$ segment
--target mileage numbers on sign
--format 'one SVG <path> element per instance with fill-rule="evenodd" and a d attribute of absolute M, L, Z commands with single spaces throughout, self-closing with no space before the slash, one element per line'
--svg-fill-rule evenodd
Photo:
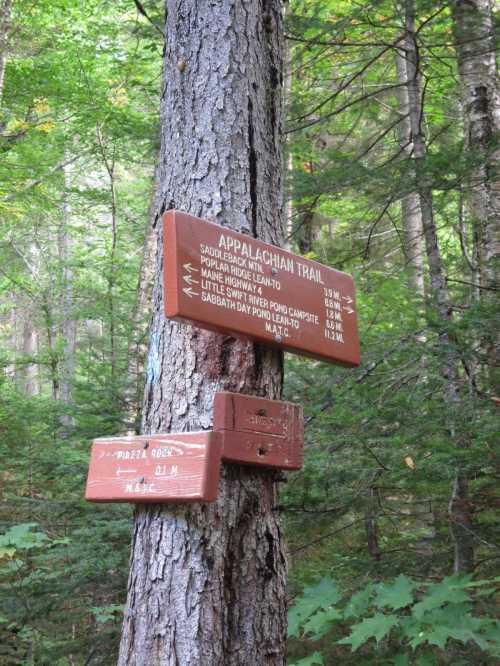
<path fill-rule="evenodd" d="M 360 357 L 354 284 L 351 276 L 258 240 L 178 211 L 168 211 L 164 216 L 164 299 L 166 316 L 176 320 L 190 322 L 204 328 L 251 339 L 292 352 L 348 366 L 359 366 Z"/>
<path fill-rule="evenodd" d="M 141 436 L 102 438 L 93 441 L 86 490 L 86 500 L 98 502 L 132 502 L 139 503 L 213 501 L 217 495 L 221 453 L 221 443 L 212 432 L 199 432 Z"/>

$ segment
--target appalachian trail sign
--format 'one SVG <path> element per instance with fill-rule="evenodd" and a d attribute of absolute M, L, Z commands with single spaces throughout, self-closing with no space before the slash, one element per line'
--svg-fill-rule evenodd
<path fill-rule="evenodd" d="M 231 335 L 250 338 L 265 345 L 280 347 L 287 351 L 351 367 L 359 365 L 360 356 L 354 283 L 349 275 L 269 244 L 179 211 L 171 210 L 164 214 L 164 299 L 166 316 L 179 321 L 187 321 L 204 328 Z"/>

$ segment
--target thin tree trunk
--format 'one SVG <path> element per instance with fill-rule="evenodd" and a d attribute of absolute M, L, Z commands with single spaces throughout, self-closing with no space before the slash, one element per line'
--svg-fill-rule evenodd
<path fill-rule="evenodd" d="M 296 238 L 297 243 L 299 250 L 302 254 L 306 254 L 312 251 L 315 238 L 314 221 L 315 210 L 313 205 L 308 206 L 304 206 L 299 217 Z"/>
<path fill-rule="evenodd" d="M 129 583 L 119 661 L 120 666 L 265 666 L 283 666 L 286 622 L 285 593 L 286 564 L 277 507 L 277 473 L 224 464 L 218 499 L 209 505 L 138 507 L 136 511 Z M 282 243 L 282 157 L 281 153 L 282 9 L 280 1 L 222 0 L 216 4 L 188 0 L 167 1 L 164 89 L 161 111 L 162 143 L 160 165 L 161 211 L 175 207 L 276 244 Z M 162 256 L 159 242 L 143 418 L 143 432 L 185 431 L 211 428 L 214 392 L 226 390 L 278 398 L 282 383 L 282 354 L 259 346 L 164 320 L 161 281 Z"/>
<path fill-rule="evenodd" d="M 466 147 L 472 166 L 469 178 L 469 204 L 473 219 L 475 247 L 474 256 L 477 275 L 473 275 L 472 282 L 479 284 L 479 297 L 486 303 L 490 303 L 495 307 L 500 286 L 500 151 L 498 144 L 500 133 L 500 90 L 498 79 L 491 0 L 456 0 L 452 4 L 453 25 L 461 87 L 462 108 L 464 113 Z M 486 327 L 487 335 L 483 345 L 492 372 L 500 372 L 500 336 L 496 322 L 492 321 L 491 325 Z M 493 384 L 496 378 L 492 375 Z"/>
<path fill-rule="evenodd" d="M 51 390 L 52 400 L 59 400 L 60 383 L 59 368 L 59 358 L 56 346 L 56 335 L 50 298 L 49 293 L 45 292 L 42 296 L 41 307 L 45 328 L 45 332 L 47 340 L 49 373 L 50 374 Z"/>
<path fill-rule="evenodd" d="M 456 0 L 452 4 L 452 13 L 461 87 L 462 104 L 465 123 L 466 144 L 474 165 L 470 180 L 471 209 L 478 232 L 478 253 L 481 287 L 500 287 L 500 189 L 498 136 L 500 132 L 500 95 L 491 4 L 490 0 Z"/>
<path fill-rule="evenodd" d="M 453 340 L 450 335 L 449 329 L 452 322 L 452 311 L 434 217 L 432 188 L 426 170 L 426 143 L 422 128 L 423 120 L 422 101 L 418 91 L 419 59 L 417 37 L 415 30 L 415 11 L 414 0 L 406 0 L 405 11 L 407 37 L 405 41 L 410 125 L 414 149 L 415 171 L 418 187 L 426 251 L 429 269 L 431 304 L 440 323 L 438 335 L 444 401 L 448 410 L 454 410 L 459 399 L 458 390 L 458 364 Z M 449 506 L 450 530 L 454 548 L 454 571 L 472 571 L 474 559 L 472 532 L 472 514 L 468 497 L 468 479 L 464 470 L 457 469 Z M 448 424 L 450 438 L 455 441 L 457 446 L 461 446 L 452 419 Z"/>
<path fill-rule="evenodd" d="M 6 376 L 16 380 L 17 378 L 18 343 L 19 336 L 18 333 L 19 308 L 17 294 L 13 293 L 8 293 L 9 301 L 12 305 L 9 318 L 8 325 L 9 337 L 8 335 L 9 357 L 10 363 L 6 365 L 4 371 Z"/>
<path fill-rule="evenodd" d="M 23 326 L 22 345 L 22 353 L 24 358 L 22 371 L 20 372 L 21 378 L 20 387 L 23 393 L 29 396 L 36 395 L 37 391 L 36 378 L 36 364 L 27 361 L 28 358 L 35 356 L 37 345 L 37 339 L 36 332 L 30 312 L 25 310 L 25 318 Z"/>
<path fill-rule="evenodd" d="M 144 387 L 144 363 L 147 351 L 147 332 L 145 323 L 151 308 L 154 279 L 156 244 L 157 239 L 154 228 L 154 217 L 159 205 L 158 199 L 159 193 L 159 168 L 156 167 L 150 209 L 146 226 L 141 262 L 137 287 L 136 303 L 132 321 L 132 337 L 128 350 L 128 381 L 125 393 L 125 398 L 129 415 L 128 424 L 129 430 L 138 431 L 140 424 L 140 400 Z"/>
<path fill-rule="evenodd" d="M 0 104 L 2 100 L 5 75 L 5 71 L 7 60 L 8 42 L 11 25 L 12 4 L 12 0 L 0 0 Z"/>
<path fill-rule="evenodd" d="M 420 205 L 420 200 L 418 192 L 407 193 L 402 199 L 401 206 L 404 241 L 404 253 L 409 276 L 408 284 L 410 291 L 422 299 L 425 295 L 424 276 L 424 255 L 422 219 Z M 399 140 L 401 149 L 406 157 L 410 159 L 413 151 L 413 147 L 410 118 L 409 99 L 407 84 L 396 88 L 400 113 L 402 117 L 399 127 Z M 405 48 L 396 51 L 396 64 L 398 83 L 403 84 L 409 80 L 407 69 Z M 416 96 L 421 99 L 418 80 L 411 83 L 417 86 Z"/>
<path fill-rule="evenodd" d="M 373 561 L 377 564 L 380 560 L 381 554 L 379 544 L 378 515 L 378 500 L 375 488 L 371 487 L 368 490 L 369 494 L 366 503 L 364 520 L 368 552 Z"/>
<path fill-rule="evenodd" d="M 116 397 L 118 389 L 117 384 L 117 350 L 116 321 L 115 304 L 116 264 L 116 259 L 118 239 L 116 193 L 114 174 L 114 161 L 113 163 L 113 169 L 110 173 L 111 216 L 111 243 L 110 264 L 108 278 L 108 303 L 110 350 L 111 372 L 111 386 L 114 398 Z"/>
<path fill-rule="evenodd" d="M 109 179 L 110 211 L 111 233 L 111 244 L 109 262 L 109 269 L 107 272 L 107 280 L 108 286 L 107 291 L 109 326 L 110 360 L 110 379 L 112 395 L 115 400 L 118 396 L 118 389 L 117 382 L 118 378 L 117 355 L 117 346 L 115 300 L 116 273 L 117 269 L 116 260 L 118 241 L 118 228 L 116 183 L 115 172 L 116 162 L 115 158 L 116 148 L 114 144 L 109 154 L 102 132 L 101 125 L 97 124 L 96 133 L 99 150 Z"/>
<path fill-rule="evenodd" d="M 59 228 L 58 239 L 58 248 L 62 277 L 60 304 L 61 319 L 60 330 L 64 345 L 64 353 L 60 366 L 60 399 L 62 403 L 68 406 L 72 403 L 73 386 L 75 369 L 76 323 L 73 312 L 73 272 L 71 266 L 71 237 L 69 233 L 69 224 L 71 213 L 71 208 L 68 195 L 71 184 L 70 168 L 67 164 L 63 169 L 65 189 L 61 224 Z M 73 419 L 67 415 L 63 415 L 61 421 L 64 426 L 69 426 L 73 425 Z"/>

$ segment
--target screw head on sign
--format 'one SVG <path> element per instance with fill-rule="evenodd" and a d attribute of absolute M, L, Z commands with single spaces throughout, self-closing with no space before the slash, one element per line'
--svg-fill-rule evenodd
<path fill-rule="evenodd" d="M 260 409 L 257 411 L 257 415 L 262 416 L 266 416 L 267 414 L 266 410 L 264 409 Z"/>
<path fill-rule="evenodd" d="M 147 441 L 144 443 L 144 447 L 142 448 L 147 449 L 149 446 L 149 441 Z"/>
<path fill-rule="evenodd" d="M 279 343 L 281 343 L 283 339 L 281 335 L 277 334 L 275 336 L 275 341 Z"/>
<path fill-rule="evenodd" d="M 139 480 L 139 483 L 143 483 L 145 482 L 145 478 L 143 477 L 142 476 Z"/>
<path fill-rule="evenodd" d="M 272 267 L 271 269 L 271 273 L 274 275 L 277 275 L 278 273 L 278 269 L 276 267 Z"/>

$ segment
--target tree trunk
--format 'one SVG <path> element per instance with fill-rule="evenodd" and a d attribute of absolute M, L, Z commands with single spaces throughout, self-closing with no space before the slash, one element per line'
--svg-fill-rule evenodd
<path fill-rule="evenodd" d="M 452 4 L 453 25 L 461 87 L 462 108 L 464 113 L 466 147 L 472 166 L 468 184 L 469 194 L 468 199 L 474 225 L 474 268 L 478 275 L 473 275 L 472 281 L 479 284 L 479 297 L 484 303 L 492 306 L 491 324 L 484 327 L 485 334 L 482 343 L 489 366 L 491 384 L 498 383 L 500 368 L 500 336 L 495 318 L 497 297 L 500 286 L 500 179 L 499 171 L 500 153 L 498 142 L 500 135 L 500 90 L 498 81 L 492 9 L 490 0 L 456 0 Z"/>
<path fill-rule="evenodd" d="M 426 251 L 429 269 L 431 306 L 435 311 L 436 318 L 440 323 L 438 334 L 438 342 L 440 362 L 440 371 L 443 381 L 443 397 L 447 410 L 454 411 L 459 400 L 458 387 L 458 362 L 454 342 L 448 330 L 453 319 L 445 272 L 439 245 L 434 215 L 432 187 L 426 172 L 426 143 L 422 128 L 423 120 L 422 101 L 418 91 L 419 58 L 415 25 L 415 13 L 414 0 L 406 0 L 406 31 L 407 37 L 405 41 L 410 125 L 414 149 L 415 171 L 419 196 Z M 472 514 L 468 500 L 468 477 L 462 469 L 457 469 L 449 506 L 450 530 L 455 552 L 454 563 L 454 571 L 473 571 L 474 554 L 471 528 L 472 524 Z M 458 447 L 464 445 L 457 436 L 452 418 L 448 423 L 449 436 Z"/>
<path fill-rule="evenodd" d="M 498 80 L 491 0 L 456 0 L 452 4 L 452 12 L 461 88 L 462 105 L 464 114 L 466 143 L 473 165 L 470 181 L 471 209 L 477 227 L 478 245 L 478 262 L 482 287 L 500 287 L 500 179 L 498 172 L 500 153 L 498 146 L 498 136 L 500 132 L 500 92 Z"/>
<path fill-rule="evenodd" d="M 32 313 L 29 311 L 25 311 L 26 317 L 24 321 L 23 328 L 22 342 L 23 364 L 22 370 L 20 374 L 20 388 L 25 395 L 32 396 L 37 394 L 36 375 L 36 365 L 27 359 L 33 358 L 36 353 L 37 340 L 36 331 L 33 324 Z"/>
<path fill-rule="evenodd" d="M 62 278 L 60 302 L 60 313 L 61 317 L 60 332 L 64 342 L 64 354 L 60 366 L 60 390 L 59 397 L 62 403 L 69 406 L 72 402 L 72 398 L 75 369 L 76 323 L 73 312 L 73 274 L 71 266 L 71 239 L 68 227 L 71 214 L 71 208 L 68 197 L 69 190 L 71 185 L 70 178 L 70 168 L 67 164 L 63 169 L 65 189 L 61 224 L 58 233 L 58 249 Z M 70 415 L 64 414 L 61 419 L 62 425 L 68 427 L 74 424 Z"/>
<path fill-rule="evenodd" d="M 43 317 L 47 346 L 49 374 L 50 378 L 52 399 L 56 401 L 59 400 L 60 394 L 59 357 L 56 344 L 57 339 L 54 322 L 50 292 L 47 291 L 42 294 L 42 299 L 40 305 Z"/>
<path fill-rule="evenodd" d="M 140 397 L 143 393 L 144 383 L 143 379 L 144 363 L 147 351 L 147 336 L 146 319 L 150 310 L 154 280 L 155 257 L 156 247 L 156 235 L 154 231 L 154 216 L 159 204 L 157 200 L 159 195 L 159 170 L 157 166 L 155 173 L 150 209 L 146 226 L 139 276 L 137 284 L 136 300 L 132 323 L 132 338 L 128 347 L 128 380 L 125 394 L 128 416 L 128 426 L 131 431 L 138 432 L 140 425 Z"/>
<path fill-rule="evenodd" d="M 422 219 L 418 192 L 410 192 L 402 198 L 401 207 L 404 241 L 404 253 L 409 277 L 408 282 L 409 290 L 423 300 L 425 295 L 424 278 L 424 256 Z M 399 141 L 402 152 L 409 160 L 412 155 L 413 147 L 409 109 L 408 83 L 396 88 L 400 113 L 402 117 L 399 127 Z M 406 62 L 407 58 L 405 48 L 396 51 L 396 64 L 398 83 L 403 84 L 409 80 Z M 421 98 L 418 81 L 416 81 L 417 90 L 416 97 Z"/>
<path fill-rule="evenodd" d="M 116 143 L 111 140 L 111 146 L 107 145 L 102 130 L 102 126 L 98 123 L 96 127 L 96 134 L 97 142 L 102 161 L 107 173 L 109 181 L 109 193 L 111 236 L 111 244 L 108 269 L 106 273 L 108 310 L 110 363 L 110 388 L 113 400 L 118 401 L 118 361 L 117 326 L 118 322 L 116 314 L 115 293 L 117 274 L 118 224 L 118 215 L 116 181 Z"/>
<path fill-rule="evenodd" d="M 224 464 L 217 500 L 212 504 L 139 506 L 136 510 L 129 583 L 119 661 L 120 666 L 258 666 L 285 665 L 284 649 L 286 622 L 285 593 L 286 563 L 277 508 L 277 472 Z M 164 88 L 161 107 L 160 212 L 174 207 L 275 244 L 282 243 L 282 156 L 281 151 L 282 9 L 280 0 L 221 0 L 217 3 L 167 0 Z M 282 381 L 282 353 L 253 344 L 164 320 L 161 281 L 161 242 L 158 246 L 152 322 L 143 415 L 143 432 L 200 430 L 211 428 L 214 392 L 222 390 L 280 398 Z M 162 227 L 157 224 L 160 241 Z"/>
<path fill-rule="evenodd" d="M 2 100 L 7 57 L 8 41 L 11 25 L 12 0 L 0 0 L 0 104 Z"/>
<path fill-rule="evenodd" d="M 309 206 L 304 206 L 299 216 L 296 237 L 298 247 L 301 254 L 306 254 L 312 251 L 315 238 L 314 221 L 315 210 L 313 205 Z"/>
<path fill-rule="evenodd" d="M 364 514 L 364 521 L 368 552 L 371 558 L 375 563 L 379 563 L 381 556 L 379 541 L 378 518 L 379 509 L 376 491 L 372 486 L 368 490 L 368 496 L 366 502 Z"/>

